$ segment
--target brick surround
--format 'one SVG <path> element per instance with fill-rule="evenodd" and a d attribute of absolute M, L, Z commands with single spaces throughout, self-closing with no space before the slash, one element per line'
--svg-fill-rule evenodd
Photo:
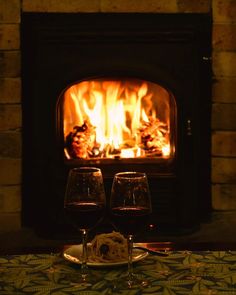
<path fill-rule="evenodd" d="M 54 0 L 0 0 L 0 231 L 16 230 L 21 228 L 21 166 L 22 162 L 21 155 L 21 129 L 22 125 L 21 118 L 21 68 L 25 65 L 21 65 L 20 38 L 20 30 L 21 12 L 98 12 L 102 13 L 111 12 L 144 12 L 167 13 L 189 13 L 194 12 L 199 13 L 212 11 L 213 17 L 213 33 L 212 44 L 213 48 L 212 121 L 212 207 L 216 210 L 236 210 L 236 88 L 236 41 L 234 37 L 236 32 L 236 2 L 229 0 L 148 0 L 144 1 L 126 0 L 71 0 L 69 6 L 67 0 L 58 1 Z"/>

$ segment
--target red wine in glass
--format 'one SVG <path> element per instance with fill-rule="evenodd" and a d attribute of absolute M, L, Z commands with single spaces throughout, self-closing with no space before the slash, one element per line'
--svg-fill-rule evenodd
<path fill-rule="evenodd" d="M 102 174 L 100 169 L 95 167 L 78 167 L 70 170 L 68 175 L 66 191 L 64 201 L 64 210 L 66 215 L 72 226 L 73 226 L 82 233 L 82 247 L 81 270 L 81 275 L 76 277 L 77 283 L 92 283 L 96 281 L 95 275 L 90 275 L 87 265 L 87 236 L 88 232 L 92 227 L 96 226 L 103 216 L 106 203 L 106 199 L 104 187 Z"/>
<path fill-rule="evenodd" d="M 70 202 L 72 203 L 67 203 L 64 208 L 66 215 L 72 224 L 78 229 L 84 229 L 88 230 L 95 226 L 102 218 L 104 214 L 104 205 L 93 202 Z"/>
<path fill-rule="evenodd" d="M 127 276 L 122 278 L 116 282 L 116 287 L 120 285 L 120 288 L 136 288 L 138 285 L 143 287 L 148 285 L 147 280 L 139 279 L 137 275 L 133 273 L 132 260 L 133 236 L 136 234 L 147 224 L 148 218 L 152 211 L 151 199 L 149 189 L 147 177 L 145 173 L 137 172 L 120 172 L 115 174 L 112 185 L 109 210 L 112 221 L 117 229 L 127 236 L 128 252 L 128 271 Z"/>
<path fill-rule="evenodd" d="M 142 229 L 144 229 L 148 222 L 148 219 L 150 214 L 150 210 L 149 208 L 141 207 L 123 207 L 119 206 L 121 207 L 116 207 L 112 208 L 111 213 L 111 217 L 114 224 L 123 234 L 128 235 L 135 235 L 139 233 Z"/>

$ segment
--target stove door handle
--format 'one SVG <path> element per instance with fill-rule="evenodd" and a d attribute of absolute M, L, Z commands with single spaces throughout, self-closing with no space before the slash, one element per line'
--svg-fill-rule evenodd
<path fill-rule="evenodd" d="M 190 119 L 188 119 L 187 122 L 187 136 L 192 136 L 192 123 Z"/>

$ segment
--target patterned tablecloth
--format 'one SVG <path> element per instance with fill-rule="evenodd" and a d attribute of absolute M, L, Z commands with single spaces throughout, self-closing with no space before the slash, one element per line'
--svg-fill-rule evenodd
<path fill-rule="evenodd" d="M 162 257 L 150 255 L 141 261 L 135 263 L 134 270 L 141 274 L 149 280 L 150 284 L 147 288 L 130 290 L 113 290 L 112 285 L 115 280 L 125 274 L 127 266 L 93 268 L 92 271 L 96 274 L 101 275 L 101 280 L 93 285 L 85 284 L 83 285 L 73 284 L 69 277 L 77 276 L 80 266 L 65 260 L 58 254 L 38 254 L 16 255 L 8 255 L 0 256 L 0 294 L 36 294 L 40 295 L 51 294 L 55 294 L 59 295 L 72 294 L 88 295 L 123 294 L 131 295 L 138 294 L 209 294 L 236 294 L 236 251 L 171 251 L 167 257 Z"/>

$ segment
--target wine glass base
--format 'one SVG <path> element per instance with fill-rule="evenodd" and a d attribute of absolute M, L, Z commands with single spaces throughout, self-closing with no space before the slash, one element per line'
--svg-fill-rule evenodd
<path fill-rule="evenodd" d="M 73 273 L 67 274 L 64 278 L 68 281 L 70 285 L 81 287 L 84 286 L 90 286 L 102 280 L 103 278 L 102 276 L 94 273 L 90 271 L 88 271 L 88 272 L 84 274 L 80 272 Z"/>
<path fill-rule="evenodd" d="M 120 290 L 125 289 L 123 290 L 132 289 L 141 289 L 145 288 L 149 286 L 149 284 L 148 280 L 147 280 L 140 275 L 133 274 L 131 275 L 127 275 L 124 277 L 122 277 L 115 281 L 113 285 L 113 290 Z"/>

